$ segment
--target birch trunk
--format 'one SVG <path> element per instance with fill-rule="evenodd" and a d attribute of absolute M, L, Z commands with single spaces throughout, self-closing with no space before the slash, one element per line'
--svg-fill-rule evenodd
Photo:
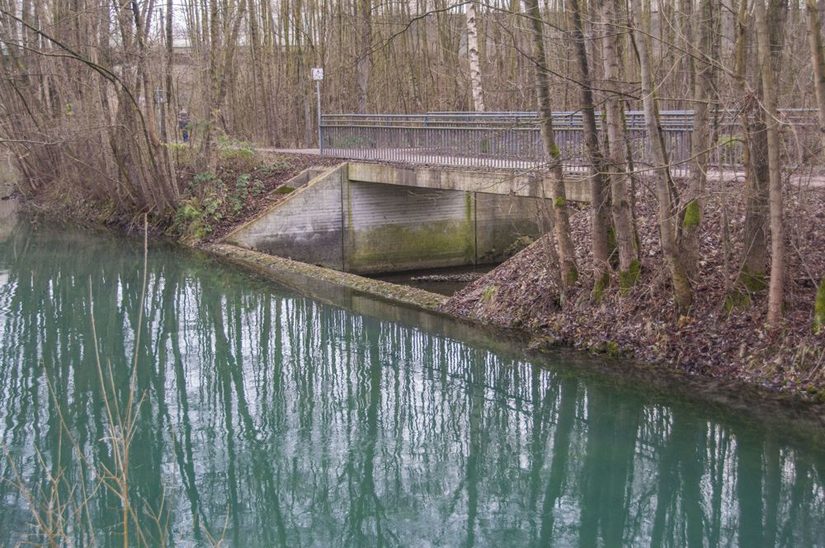
<path fill-rule="evenodd" d="M 471 1 L 467 4 L 466 15 L 466 19 L 468 50 L 468 55 L 471 85 L 474 108 L 476 112 L 483 112 L 485 109 L 479 53 L 475 2 Z"/>
<path fill-rule="evenodd" d="M 357 109 L 358 113 L 365 113 L 367 109 L 370 76 L 371 68 L 372 26 L 371 15 L 372 5 L 371 0 L 359 0 L 357 5 L 359 11 L 357 24 L 359 28 L 358 37 L 358 41 L 360 45 L 360 49 L 356 63 L 357 95 Z"/>

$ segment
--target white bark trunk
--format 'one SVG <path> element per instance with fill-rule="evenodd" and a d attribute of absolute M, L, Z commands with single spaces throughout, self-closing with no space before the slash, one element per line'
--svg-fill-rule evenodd
<path fill-rule="evenodd" d="M 478 44 L 478 40 L 476 7 L 475 2 L 468 2 L 466 10 L 466 16 L 468 55 L 471 85 L 474 106 L 474 110 L 482 113 L 485 109 Z"/>

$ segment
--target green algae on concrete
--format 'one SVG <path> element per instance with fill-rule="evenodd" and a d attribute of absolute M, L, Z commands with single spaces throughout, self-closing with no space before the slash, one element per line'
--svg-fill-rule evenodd
<path fill-rule="evenodd" d="M 433 222 L 426 225 L 415 226 L 392 224 L 361 230 L 350 230 L 349 235 L 351 246 L 347 253 L 346 266 L 348 270 L 366 272 L 393 270 L 406 266 L 412 269 L 419 267 L 420 261 L 425 260 L 436 262 L 443 260 L 445 266 L 456 264 L 473 264 L 475 259 L 474 230 L 473 224 L 465 220 L 457 221 L 446 220 Z"/>
<path fill-rule="evenodd" d="M 356 275 L 254 251 L 227 244 L 213 244 L 203 247 L 205 251 L 256 271 L 274 280 L 291 286 L 296 275 L 307 279 L 324 281 L 348 289 L 384 299 L 395 303 L 440 313 L 439 307 L 447 301 L 447 297 L 419 289 L 371 279 Z"/>

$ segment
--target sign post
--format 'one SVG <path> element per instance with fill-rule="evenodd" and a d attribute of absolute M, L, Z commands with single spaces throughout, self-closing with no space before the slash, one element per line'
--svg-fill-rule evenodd
<path fill-rule="evenodd" d="M 320 84 L 324 77 L 324 72 L 323 68 L 311 68 L 311 74 L 312 80 L 314 80 L 316 84 L 317 102 L 317 115 L 318 137 L 319 153 L 323 156 L 323 147 L 321 121 L 321 99 Z"/>

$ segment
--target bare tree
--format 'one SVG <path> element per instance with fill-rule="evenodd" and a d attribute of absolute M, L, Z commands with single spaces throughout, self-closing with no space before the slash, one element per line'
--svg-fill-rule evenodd
<path fill-rule="evenodd" d="M 591 211 L 591 224 L 594 286 L 592 295 L 597 301 L 610 281 L 609 246 L 608 232 L 610 225 L 610 202 L 608 170 L 599 140 L 596 124 L 593 86 L 590 65 L 585 40 L 582 15 L 579 0 L 571 0 L 573 27 L 572 31 L 580 81 L 581 105 L 585 146 L 591 172 L 590 189 Z"/>
<path fill-rule="evenodd" d="M 543 21 L 537 0 L 525 0 L 525 5 L 532 29 L 532 33 L 536 96 L 542 136 L 544 147 L 550 159 L 550 172 L 552 176 L 552 194 L 554 218 L 554 228 L 563 285 L 570 288 L 578 278 L 578 271 L 573 243 L 571 238 L 561 153 L 556 141 L 553 127 L 549 80 L 547 68 L 544 41 Z"/>
<path fill-rule="evenodd" d="M 604 76 L 607 87 L 605 102 L 605 115 L 607 130 L 607 141 L 610 176 L 611 209 L 619 259 L 619 275 L 621 288 L 628 288 L 636 283 L 640 271 L 639 255 L 633 225 L 630 190 L 631 186 L 626 161 L 628 145 L 626 135 L 623 107 L 622 89 L 624 84 L 618 50 L 619 46 L 618 8 L 619 0 L 599 0 L 600 4 L 599 8 L 604 71 Z"/>
<path fill-rule="evenodd" d="M 701 225 L 709 156 L 711 145 L 710 103 L 713 92 L 713 65 L 715 61 L 712 56 L 713 40 L 716 13 L 713 0 L 701 0 L 698 16 L 695 20 L 698 24 L 688 26 L 685 38 L 685 50 L 691 52 L 688 62 L 693 92 L 694 115 L 693 120 L 693 133 L 691 137 L 691 174 L 685 197 L 684 211 L 682 215 L 684 263 L 691 278 L 696 275 L 700 257 L 699 250 L 699 236 Z M 698 47 L 694 53 L 693 40 L 698 38 Z M 699 31 L 697 36 L 690 30 L 697 27 Z M 685 16 L 690 19 L 693 14 L 686 12 Z"/>
<path fill-rule="evenodd" d="M 658 208 L 660 243 L 665 261 L 668 267 L 677 310 L 680 315 L 688 315 L 693 299 L 693 292 L 679 244 L 679 227 L 677 209 L 678 198 L 676 188 L 671 176 L 668 157 L 660 125 L 655 88 L 649 54 L 648 37 L 650 33 L 641 6 L 641 0 L 631 0 L 631 12 L 630 25 L 633 31 L 641 76 L 641 89 L 646 128 L 651 145 L 656 194 Z"/>
<path fill-rule="evenodd" d="M 825 54 L 823 47 L 819 9 L 816 0 L 806 0 L 809 45 L 811 50 L 811 59 L 814 75 L 814 83 L 820 130 L 820 136 L 822 140 L 822 151 L 825 151 Z M 814 305 L 814 332 L 820 332 L 825 326 L 825 275 L 820 282 Z"/>
<path fill-rule="evenodd" d="M 771 247 L 771 262 L 767 321 L 770 328 L 777 328 L 782 320 L 782 310 L 784 298 L 785 254 L 783 215 L 782 182 L 781 178 L 779 126 L 774 72 L 770 49 L 770 36 L 764 0 L 755 0 L 755 12 L 759 59 L 761 68 L 762 98 L 767 117 L 767 128 L 769 179 Z"/>
<path fill-rule="evenodd" d="M 823 151 L 825 151 L 825 51 L 823 51 L 823 45 L 819 9 L 816 0 L 806 0 L 807 14 L 808 34 L 809 44 L 811 52 L 811 63 L 813 68 L 814 78 L 814 86 Z"/>
<path fill-rule="evenodd" d="M 367 111 L 367 107 L 372 59 L 372 4 L 371 0 L 357 0 L 357 41 L 360 46 L 356 65 L 357 91 L 358 93 L 357 112 L 364 113 Z"/>

